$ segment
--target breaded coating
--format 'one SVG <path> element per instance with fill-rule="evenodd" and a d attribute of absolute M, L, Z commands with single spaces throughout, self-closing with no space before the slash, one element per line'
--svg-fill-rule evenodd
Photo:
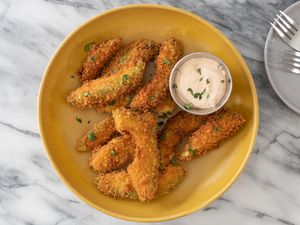
<path fill-rule="evenodd" d="M 237 133 L 241 126 L 244 124 L 245 120 L 242 115 L 236 112 L 232 112 L 225 110 L 220 113 L 213 115 L 208 118 L 207 123 L 204 124 L 196 131 L 189 137 L 188 143 L 181 148 L 178 153 L 178 159 L 182 161 L 190 160 L 198 156 L 205 155 L 209 151 L 213 149 L 218 147 L 221 143 L 228 139 L 232 136 Z"/>
<path fill-rule="evenodd" d="M 175 38 L 171 37 L 165 41 L 162 45 L 160 49 L 159 54 L 156 60 L 156 70 L 153 76 L 152 80 L 149 81 L 144 87 L 139 90 L 133 99 L 130 106 L 132 109 L 137 110 L 145 111 L 150 110 L 157 106 L 161 101 L 167 97 L 169 86 L 169 77 L 171 73 L 172 69 L 176 63 L 182 55 L 183 50 L 182 49 L 182 44 Z"/>
<path fill-rule="evenodd" d="M 133 160 L 135 149 L 135 144 L 133 140 L 129 134 L 124 134 L 124 135 L 114 138 L 105 145 L 99 147 L 95 149 L 90 159 L 90 165 L 93 170 L 103 173 L 112 171 L 123 167 Z"/>
<path fill-rule="evenodd" d="M 192 114 L 182 111 L 180 111 L 167 121 L 160 135 L 158 146 L 159 151 L 160 155 L 161 164 L 160 168 L 166 167 L 170 162 L 174 156 L 178 146 L 182 141 L 186 135 L 188 135 L 198 129 L 206 120 L 207 116 L 196 115 Z"/>
<path fill-rule="evenodd" d="M 81 79 L 82 83 L 84 81 L 91 80 L 97 77 L 97 76 L 101 71 L 106 63 L 115 55 L 117 51 L 121 46 L 122 42 L 122 38 L 117 38 L 109 40 L 102 42 L 103 43 L 93 45 L 89 51 L 83 63 L 83 65 L 81 73 Z"/>
<path fill-rule="evenodd" d="M 129 94 L 119 99 L 115 100 L 114 100 L 108 104 L 103 107 L 100 105 L 96 104 L 95 107 L 96 111 L 99 112 L 105 112 L 109 113 L 118 108 L 123 106 L 124 107 L 128 107 L 133 97 L 133 94 Z"/>
<path fill-rule="evenodd" d="M 186 171 L 182 166 L 178 165 L 171 165 L 171 164 L 167 166 L 164 171 L 160 174 L 158 182 L 158 190 L 157 197 L 161 197 L 167 194 L 168 194 L 176 188 L 181 181 L 182 181 L 186 174 Z"/>
<path fill-rule="evenodd" d="M 111 61 L 110 61 L 101 74 L 101 77 L 107 77 L 120 71 L 123 67 L 128 67 L 130 62 L 135 59 L 140 59 L 147 64 L 152 58 L 157 55 L 159 48 L 159 44 L 151 40 L 143 39 L 139 39 L 132 42 L 122 48 Z M 101 104 L 96 104 L 95 107 L 97 111 L 102 112 L 110 112 L 115 109 L 122 106 L 127 107 L 131 102 L 134 93 L 131 93 L 121 98 L 114 99 L 110 102 L 104 106 Z"/>
<path fill-rule="evenodd" d="M 171 94 L 168 94 L 166 99 L 163 99 L 162 102 L 157 105 L 153 110 L 154 112 L 158 113 L 159 117 L 160 116 L 167 113 L 168 114 L 169 112 L 169 114 L 173 112 L 174 111 L 176 107 L 176 103 L 175 103 L 170 95 Z"/>
<path fill-rule="evenodd" d="M 124 171 L 115 171 L 111 173 L 100 174 L 97 179 L 97 186 L 99 191 L 106 195 L 119 199 L 133 199 L 137 200 L 138 196 L 136 192 L 133 187 L 130 177 L 128 173 Z M 186 174 L 186 170 L 181 166 L 177 166 L 169 165 L 158 178 L 158 187 L 157 194 L 154 198 L 158 198 L 168 194 L 176 188 L 183 179 Z"/>
<path fill-rule="evenodd" d="M 114 123 L 112 116 L 109 116 L 100 122 L 96 123 L 93 128 L 85 134 L 83 136 L 79 141 L 78 146 L 78 151 L 87 151 L 92 150 L 96 147 L 101 146 L 111 139 L 111 138 L 115 133 L 116 131 Z"/>
<path fill-rule="evenodd" d="M 117 100 L 114 100 L 105 106 L 103 107 L 96 105 L 95 106 L 96 111 L 101 112 L 105 112 L 109 113 L 118 108 L 123 106 L 124 107 L 128 107 L 134 95 L 134 93 L 127 95 Z M 172 96 L 169 96 L 165 99 L 158 105 L 152 110 L 155 112 L 160 116 L 167 113 L 171 113 L 175 110 L 176 106 L 176 104 L 171 97 Z"/>
<path fill-rule="evenodd" d="M 80 109 L 90 108 L 97 103 L 99 106 L 103 106 L 109 103 L 118 98 L 120 98 L 131 92 L 139 87 L 143 78 L 143 75 L 145 67 L 145 63 L 141 60 L 137 60 L 133 59 L 131 64 L 127 67 L 122 68 L 118 73 L 112 75 L 107 77 L 101 77 L 97 79 L 85 82 L 82 86 L 74 90 L 66 97 L 66 101 L 70 103 L 73 106 Z"/>
<path fill-rule="evenodd" d="M 100 174 L 99 174 L 97 178 L 97 189 L 104 194 L 111 197 L 125 199 L 138 199 L 138 196 L 134 188 L 131 180 L 130 177 L 126 171 L 114 171 L 110 173 Z"/>
<path fill-rule="evenodd" d="M 107 65 L 101 74 L 101 76 L 109 76 L 116 73 L 122 69 L 123 67 L 127 67 L 131 62 L 134 59 L 140 59 L 144 62 L 147 63 L 156 55 L 157 55 L 159 48 L 159 44 L 151 40 L 143 39 L 138 39 L 126 45 L 122 48 L 117 53 Z"/>
<path fill-rule="evenodd" d="M 131 112 L 129 109 L 120 108 L 113 111 L 113 117 L 115 122 L 115 126 L 118 131 L 123 133 L 128 132 L 132 137 L 136 145 L 135 154 L 133 162 L 128 166 L 127 170 L 132 182 L 135 189 L 138 194 L 140 201 L 147 201 L 151 200 L 155 197 L 157 190 L 158 169 L 159 163 L 159 158 L 157 146 L 157 139 L 156 134 L 157 120 L 152 113 L 148 112 L 148 113 L 139 114 Z"/>

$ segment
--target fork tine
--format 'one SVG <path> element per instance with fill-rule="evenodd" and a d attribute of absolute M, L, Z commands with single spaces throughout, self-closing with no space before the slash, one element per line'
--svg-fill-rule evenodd
<path fill-rule="evenodd" d="M 279 10 L 279 11 L 289 23 L 293 25 L 297 32 L 299 30 L 299 26 L 296 22 L 283 12 L 284 11 Z"/>
<path fill-rule="evenodd" d="M 299 57 L 300 57 L 300 52 L 296 51 L 287 50 L 283 51 L 285 54 L 292 55 Z"/>
<path fill-rule="evenodd" d="M 291 60 L 295 62 L 300 62 L 300 58 L 289 56 L 291 55 L 286 55 L 286 54 L 282 56 L 283 58 Z"/>
<path fill-rule="evenodd" d="M 286 26 L 288 30 L 294 35 L 295 35 L 295 31 L 293 31 L 293 27 L 291 26 L 283 19 L 282 18 L 280 15 L 276 14 L 278 20 L 279 19 L 285 26 L 285 28 Z"/>
<path fill-rule="evenodd" d="M 300 63 L 296 63 L 292 61 L 286 60 L 284 60 L 281 62 L 292 66 L 298 68 L 300 68 Z"/>
<path fill-rule="evenodd" d="M 278 28 L 274 25 L 275 24 L 270 23 L 271 25 L 280 37 L 288 44 L 289 44 L 290 40 L 291 39 L 287 38 L 285 34 Z"/>
<path fill-rule="evenodd" d="M 275 21 L 278 26 L 279 24 L 279 26 L 281 29 L 290 40 L 292 40 L 291 36 L 294 36 L 294 34 L 290 32 L 289 31 L 280 21 L 279 22 L 277 18 L 274 18 L 274 22 Z"/>
<path fill-rule="evenodd" d="M 284 68 L 284 69 L 289 71 L 290 72 L 295 73 L 293 74 L 298 74 L 299 76 L 300 72 L 300 69 L 297 69 L 293 67 L 286 65 L 279 64 L 280 67 Z"/>

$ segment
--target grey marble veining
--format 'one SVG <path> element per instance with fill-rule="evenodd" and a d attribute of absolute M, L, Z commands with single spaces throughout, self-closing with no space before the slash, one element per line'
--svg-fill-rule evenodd
<path fill-rule="evenodd" d="M 224 32 L 236 45 L 244 57 L 253 75 L 258 92 L 260 108 L 260 127 L 256 145 L 250 160 L 242 174 L 232 187 L 220 198 L 203 210 L 190 215 L 164 224 L 197 224 L 207 225 L 240 224 L 251 225 L 256 224 L 289 225 L 300 224 L 300 116 L 287 108 L 278 98 L 268 82 L 264 69 L 263 56 L 264 43 L 270 26 L 269 22 L 279 9 L 284 9 L 295 1 L 285 0 L 227 0 L 210 0 L 202 1 L 194 0 L 178 1 L 174 0 L 154 1 L 91 0 L 87 1 L 81 0 L 0 0 L 0 137 L 0 225 L 21 224 L 57 224 L 61 225 L 72 224 L 132 224 L 108 216 L 90 207 L 81 201 L 70 192 L 59 179 L 50 164 L 42 147 L 37 124 L 37 94 L 43 72 L 50 58 L 61 42 L 72 30 L 91 17 L 108 9 L 132 3 L 158 3 L 182 8 L 202 16 Z"/>

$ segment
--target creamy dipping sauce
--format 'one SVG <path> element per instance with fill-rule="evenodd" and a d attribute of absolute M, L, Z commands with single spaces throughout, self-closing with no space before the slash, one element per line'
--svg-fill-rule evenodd
<path fill-rule="evenodd" d="M 227 86 L 226 77 L 226 72 L 221 64 L 213 60 L 208 58 L 203 57 L 201 58 L 194 58 L 187 61 L 180 66 L 176 75 L 175 79 L 176 93 L 179 98 L 185 103 L 184 107 L 188 109 L 195 108 L 201 109 L 205 109 L 215 107 L 225 94 Z"/>

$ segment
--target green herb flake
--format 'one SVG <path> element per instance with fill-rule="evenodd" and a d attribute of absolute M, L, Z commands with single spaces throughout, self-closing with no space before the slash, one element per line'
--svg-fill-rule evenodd
<path fill-rule="evenodd" d="M 209 84 L 211 82 L 207 79 L 206 78 L 206 83 Z"/>
<path fill-rule="evenodd" d="M 173 90 L 175 88 L 177 88 L 177 84 L 175 83 L 173 83 L 172 86 Z"/>
<path fill-rule="evenodd" d="M 172 64 L 171 63 L 168 59 L 165 58 L 163 61 L 163 64 L 168 65 Z"/>
<path fill-rule="evenodd" d="M 201 68 L 198 68 L 197 70 L 200 75 L 202 75 Z"/>
<path fill-rule="evenodd" d="M 148 48 L 152 49 L 151 48 L 153 47 L 153 43 L 152 42 L 148 42 L 147 47 Z"/>
<path fill-rule="evenodd" d="M 158 127 L 162 127 L 164 123 L 163 121 L 158 121 L 160 122 L 157 122 Z"/>
<path fill-rule="evenodd" d="M 177 165 L 177 158 L 175 157 L 174 156 L 170 162 L 172 165 Z"/>
<path fill-rule="evenodd" d="M 95 56 L 91 56 L 90 59 L 90 63 L 93 63 L 95 60 L 96 59 Z"/>
<path fill-rule="evenodd" d="M 113 100 L 107 104 L 111 105 L 109 106 L 111 106 L 115 105 L 117 101 L 115 100 Z"/>
<path fill-rule="evenodd" d="M 192 96 L 194 96 L 193 90 L 190 88 L 188 88 L 187 91 L 191 93 Z"/>
<path fill-rule="evenodd" d="M 190 144 L 188 146 L 188 151 L 192 153 L 194 157 L 195 156 L 197 155 L 197 149 L 195 149 L 197 148 L 193 149 Z"/>
<path fill-rule="evenodd" d="M 198 98 L 200 95 L 200 93 L 195 93 L 194 96 L 194 98 Z"/>
<path fill-rule="evenodd" d="M 89 52 L 93 44 L 95 44 L 95 42 L 91 42 L 89 43 L 84 46 L 84 50 L 87 52 Z"/>
<path fill-rule="evenodd" d="M 128 80 L 129 80 L 129 75 L 128 74 L 124 74 L 122 78 L 122 83 L 123 83 Z"/>
<path fill-rule="evenodd" d="M 149 97 L 148 95 L 148 100 L 150 100 L 151 101 L 155 99 L 155 96 L 150 95 Z"/>
<path fill-rule="evenodd" d="M 74 79 L 76 77 L 73 75 L 71 75 L 70 78 Z"/>
<path fill-rule="evenodd" d="M 89 132 L 87 136 L 90 141 L 95 141 L 96 140 L 96 136 L 94 132 L 90 132 L 90 134 Z"/>
<path fill-rule="evenodd" d="M 132 101 L 133 97 L 133 95 L 130 95 L 126 98 L 128 99 L 128 103 L 129 105 Z"/>
<path fill-rule="evenodd" d="M 80 123 L 82 123 L 82 119 L 76 116 L 76 121 Z"/>
<path fill-rule="evenodd" d="M 203 77 L 202 77 L 199 79 L 200 83 L 203 79 Z"/>
<path fill-rule="evenodd" d="M 114 157 L 118 155 L 118 152 L 114 150 L 112 150 L 111 153 L 112 156 Z"/>
<path fill-rule="evenodd" d="M 224 83 L 226 81 L 222 80 L 221 79 L 221 83 Z"/>
<path fill-rule="evenodd" d="M 228 83 L 231 83 L 231 81 L 232 80 L 228 79 Z"/>
<path fill-rule="evenodd" d="M 216 127 L 213 127 L 213 132 L 215 133 L 219 133 L 221 129 L 222 128 L 218 126 L 214 126 Z"/>
<path fill-rule="evenodd" d="M 162 119 L 167 119 L 168 118 L 168 114 L 167 113 L 163 113 L 163 114 L 158 117 Z"/>
<path fill-rule="evenodd" d="M 163 135 L 160 135 L 159 139 L 160 141 L 164 141 L 166 139 L 166 135 L 165 134 L 161 134 Z"/>
<path fill-rule="evenodd" d="M 91 120 L 88 120 L 87 123 L 90 124 Z"/>
<path fill-rule="evenodd" d="M 120 58 L 119 63 L 120 64 L 125 64 L 126 60 L 126 58 L 128 57 L 124 56 Z"/>
<path fill-rule="evenodd" d="M 84 91 L 83 96 L 86 97 L 90 96 L 90 93 L 89 92 L 85 92 Z"/>
<path fill-rule="evenodd" d="M 190 103 L 187 103 L 182 106 L 187 110 L 191 110 L 193 107 L 194 106 Z"/>

